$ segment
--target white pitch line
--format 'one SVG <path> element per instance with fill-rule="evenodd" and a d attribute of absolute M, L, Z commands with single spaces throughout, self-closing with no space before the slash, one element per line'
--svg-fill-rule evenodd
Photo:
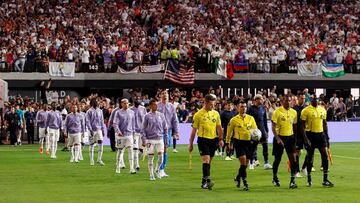
<path fill-rule="evenodd" d="M 342 158 L 356 160 L 360 160 L 360 158 L 356 157 L 352 157 L 337 155 L 331 155 L 334 157 Z"/>

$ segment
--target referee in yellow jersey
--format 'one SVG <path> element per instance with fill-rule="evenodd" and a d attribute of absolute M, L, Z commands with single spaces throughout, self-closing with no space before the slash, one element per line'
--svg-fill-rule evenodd
<path fill-rule="evenodd" d="M 273 164 L 273 183 L 275 187 L 280 187 L 280 182 L 277 176 L 278 168 L 281 161 L 282 156 L 284 148 L 285 148 L 287 154 L 290 161 L 291 169 L 291 177 L 289 189 L 293 189 L 298 187 L 295 182 L 296 162 L 296 156 L 295 137 L 294 133 L 296 133 L 297 113 L 294 109 L 290 108 L 291 97 L 286 95 L 281 99 L 282 106 L 274 111 L 272 118 L 272 130 L 274 135 L 273 146 L 274 163 Z"/>
<path fill-rule="evenodd" d="M 323 107 L 318 105 L 317 98 L 314 96 L 311 101 L 311 105 L 310 105 L 302 110 L 301 115 L 302 125 L 306 132 L 304 135 L 305 146 L 307 150 L 307 160 L 308 164 L 307 166 L 308 182 L 308 186 L 312 186 L 311 174 L 311 170 L 313 166 L 314 152 L 317 147 L 321 155 L 323 171 L 323 181 L 322 185 L 325 187 L 332 187 L 335 185 L 328 180 L 328 157 L 326 148 L 327 146 L 325 136 L 328 132 L 326 120 L 326 111 Z"/>
<path fill-rule="evenodd" d="M 243 190 L 248 192 L 249 188 L 247 181 L 247 174 L 246 172 L 247 164 L 251 158 L 251 149 L 250 151 L 251 144 L 251 140 L 250 129 L 258 129 L 254 118 L 250 115 L 246 114 L 246 109 L 247 107 L 245 101 L 240 101 L 236 106 L 237 110 L 239 114 L 231 119 L 228 125 L 227 129 L 226 142 L 229 147 L 232 137 L 234 143 L 233 145 L 236 153 L 236 157 L 238 158 L 240 163 L 240 167 L 237 175 L 234 180 L 237 187 L 240 187 L 240 176 L 244 186 Z"/>
<path fill-rule="evenodd" d="M 211 190 L 214 184 L 211 180 L 210 175 L 210 168 L 211 162 L 217 148 L 216 139 L 219 139 L 219 144 L 222 148 L 224 144 L 223 139 L 223 132 L 221 124 L 220 116 L 218 112 L 214 110 L 216 100 L 216 96 L 212 94 L 205 95 L 205 100 L 204 107 L 195 114 L 193 119 L 192 130 L 190 137 L 188 149 L 191 154 L 193 147 L 193 143 L 196 133 L 198 134 L 198 140 L 197 138 L 198 147 L 201 157 L 203 165 L 202 166 L 203 175 L 201 188 Z"/>

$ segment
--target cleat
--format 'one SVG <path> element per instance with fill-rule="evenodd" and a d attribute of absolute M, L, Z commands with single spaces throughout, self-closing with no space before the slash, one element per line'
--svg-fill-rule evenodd
<path fill-rule="evenodd" d="M 94 160 L 91 160 L 90 163 L 91 166 L 94 166 Z"/>
<path fill-rule="evenodd" d="M 307 183 L 308 188 L 309 187 L 312 187 L 312 182 L 311 181 Z"/>
<path fill-rule="evenodd" d="M 225 159 L 227 161 L 232 161 L 232 158 L 228 156 L 226 156 Z"/>
<path fill-rule="evenodd" d="M 322 168 L 321 166 L 320 171 L 323 171 L 323 167 Z"/>
<path fill-rule="evenodd" d="M 70 159 L 70 163 L 73 163 L 74 161 L 74 159 Z"/>
<path fill-rule="evenodd" d="M 274 178 L 272 182 L 275 187 L 280 187 L 280 182 L 278 178 Z"/>
<path fill-rule="evenodd" d="M 241 184 L 240 177 L 238 178 L 239 177 L 235 177 L 234 180 L 235 184 L 237 188 L 240 188 L 240 182 Z"/>
<path fill-rule="evenodd" d="M 215 151 L 215 156 L 220 156 L 219 152 L 217 151 Z"/>
<path fill-rule="evenodd" d="M 298 187 L 295 182 L 290 182 L 289 190 L 290 189 L 296 189 Z"/>
<path fill-rule="evenodd" d="M 155 181 L 156 180 L 154 176 L 150 176 L 150 181 Z"/>
<path fill-rule="evenodd" d="M 334 184 L 329 181 L 330 180 L 326 180 L 321 184 L 325 187 L 334 187 Z"/>
<path fill-rule="evenodd" d="M 39 153 L 42 154 L 43 154 L 43 148 L 39 148 Z"/>
<path fill-rule="evenodd" d="M 106 165 L 105 164 L 102 160 L 99 160 L 98 163 L 102 166 Z"/>
<path fill-rule="evenodd" d="M 272 165 L 268 163 L 267 163 L 265 164 L 264 165 L 264 169 L 267 170 L 272 169 Z"/>
<path fill-rule="evenodd" d="M 116 173 L 119 174 L 121 173 L 121 170 L 118 166 L 116 169 Z"/>
<path fill-rule="evenodd" d="M 257 159 L 254 163 L 255 168 L 256 167 L 260 165 L 260 163 Z"/>
<path fill-rule="evenodd" d="M 214 185 L 214 183 L 213 182 L 209 180 L 208 184 L 207 182 L 208 188 L 210 190 L 212 190 L 212 188 Z"/>
<path fill-rule="evenodd" d="M 243 191 L 249 191 L 249 187 L 247 183 L 246 184 L 244 183 Z"/>
<path fill-rule="evenodd" d="M 302 178 L 303 177 L 298 171 L 295 175 L 295 178 Z"/>
<path fill-rule="evenodd" d="M 161 177 L 168 177 L 169 175 L 165 173 L 165 171 L 164 170 L 160 170 L 160 173 Z"/>
<path fill-rule="evenodd" d="M 78 163 L 79 163 L 79 160 L 76 160 L 73 162 Z"/>
<path fill-rule="evenodd" d="M 312 167 L 311 171 L 314 172 L 316 171 L 314 167 Z"/>
<path fill-rule="evenodd" d="M 249 170 L 254 170 L 254 164 L 249 164 Z"/>
<path fill-rule="evenodd" d="M 136 172 L 139 172 L 140 171 L 140 167 L 136 167 Z"/>
<path fill-rule="evenodd" d="M 161 179 L 162 177 L 161 172 L 159 171 L 157 171 L 155 172 L 156 178 Z"/>
<path fill-rule="evenodd" d="M 177 153 L 178 151 L 175 149 L 173 149 L 173 153 Z"/>
<path fill-rule="evenodd" d="M 131 173 L 129 174 L 136 174 L 136 171 L 134 170 L 129 172 Z"/>
<path fill-rule="evenodd" d="M 308 176 L 307 169 L 302 169 L 301 171 L 304 177 Z"/>
<path fill-rule="evenodd" d="M 46 155 L 50 155 L 49 150 L 46 150 Z"/>

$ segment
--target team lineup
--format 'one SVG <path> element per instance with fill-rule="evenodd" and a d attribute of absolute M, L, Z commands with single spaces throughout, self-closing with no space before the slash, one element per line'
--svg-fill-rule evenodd
<path fill-rule="evenodd" d="M 291 97 L 285 95 L 281 100 L 281 107 L 275 110 L 271 116 L 272 130 L 274 136 L 272 154 L 274 158 L 273 165 L 270 164 L 268 152 L 268 128 L 262 96 L 256 95 L 253 100 L 253 105 L 249 106 L 242 100 L 232 101 L 236 111 L 229 111 L 230 101 L 225 106 L 225 111 L 220 115 L 214 108 L 217 99 L 215 95 L 207 94 L 202 108 L 194 115 L 188 148 L 190 155 L 193 150 L 193 144 L 196 136 L 202 163 L 202 171 L 201 188 L 212 190 L 214 183 L 210 175 L 212 160 L 218 148 L 226 151 L 226 159 L 234 153 L 240 164 L 234 179 L 236 187 L 242 187 L 245 192 L 250 189 L 247 177 L 247 168 L 252 169 L 257 162 L 257 145 L 261 144 L 263 149 L 264 163 L 264 169 L 272 169 L 273 175 L 272 182 L 275 187 L 280 187 L 280 181 L 277 175 L 284 149 L 287 155 L 290 169 L 290 181 L 289 188 L 294 189 L 298 187 L 294 179 L 300 176 L 301 171 L 306 176 L 309 188 L 313 185 L 311 173 L 313 168 L 314 154 L 315 149 L 320 150 L 323 175 L 322 185 L 327 188 L 335 185 L 328 180 L 329 165 L 328 155 L 329 141 L 326 120 L 326 112 L 314 95 L 310 104 L 306 106 L 304 100 L 304 95 L 300 94 L 296 106 L 290 107 Z M 167 149 L 173 139 L 179 139 L 179 123 L 175 108 L 168 100 L 168 90 L 163 90 L 160 94 L 161 101 L 149 100 L 149 112 L 137 101 L 131 108 L 127 99 L 119 100 L 119 106 L 112 111 L 108 123 L 115 134 L 116 158 L 115 173 L 119 173 L 126 168 L 124 160 L 124 152 L 128 150 L 129 174 L 135 174 L 140 171 L 139 159 L 141 153 L 143 157 L 148 156 L 148 167 L 149 177 L 151 181 L 169 176 L 165 171 L 167 163 Z M 96 99 L 91 99 L 90 107 L 87 111 L 81 106 L 73 104 L 70 108 L 70 112 L 63 121 L 60 112 L 56 110 L 56 105 L 52 104 L 49 109 L 45 104 L 35 117 L 39 129 L 40 154 L 46 153 L 51 159 L 56 159 L 57 144 L 61 129 L 68 140 L 68 146 L 70 150 L 70 162 L 75 163 L 84 160 L 82 152 L 86 136 L 88 137 L 89 147 L 89 162 L 91 166 L 95 166 L 94 153 L 97 146 L 97 164 L 104 166 L 105 164 L 102 159 L 104 148 L 103 143 L 105 132 L 103 113 L 99 108 Z M 300 171 L 299 157 L 303 147 L 307 152 L 304 163 Z M 157 153 L 157 159 L 154 167 L 154 160 Z"/>

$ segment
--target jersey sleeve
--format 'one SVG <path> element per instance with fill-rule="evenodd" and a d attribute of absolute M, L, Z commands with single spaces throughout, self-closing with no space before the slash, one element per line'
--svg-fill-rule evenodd
<path fill-rule="evenodd" d="M 279 115 L 278 111 L 276 110 L 275 110 L 272 116 L 272 120 L 271 118 L 272 122 L 277 123 L 277 122 Z"/>
<path fill-rule="evenodd" d="M 301 120 L 305 121 L 307 118 L 307 108 L 303 109 L 301 112 L 301 117 L 300 115 Z"/>
<path fill-rule="evenodd" d="M 226 137 L 225 141 L 226 143 L 230 143 L 231 139 L 231 138 L 233 135 L 234 123 L 233 125 L 234 121 L 233 118 L 232 118 L 229 123 L 227 127 Z"/>
<path fill-rule="evenodd" d="M 221 126 L 221 121 L 220 116 L 218 112 L 216 112 L 216 121 L 217 119 L 216 124 L 217 126 Z"/>
<path fill-rule="evenodd" d="M 199 129 L 200 120 L 199 115 L 198 113 L 195 113 L 193 120 L 193 122 L 192 127 L 196 129 Z"/>

